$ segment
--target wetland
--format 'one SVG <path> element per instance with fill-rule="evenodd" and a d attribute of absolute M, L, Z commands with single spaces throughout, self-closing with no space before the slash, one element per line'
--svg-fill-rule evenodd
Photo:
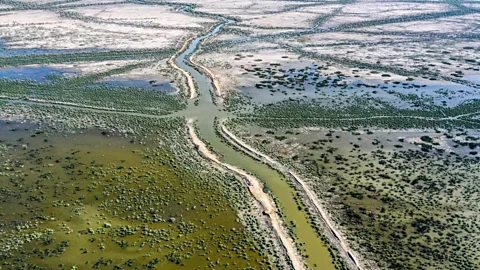
<path fill-rule="evenodd" d="M 478 247 L 480 231 L 478 178 L 480 155 L 478 28 L 473 27 L 480 11 L 477 3 L 452 1 L 425 3 L 414 1 L 373 2 L 369 1 L 265 1 L 215 2 L 113 1 L 115 2 L 67 1 L 5 1 L 0 4 L 0 269 L 367 269 L 475 269 L 480 266 Z"/>
<path fill-rule="evenodd" d="M 70 269 L 75 266 L 97 269 L 125 268 L 134 267 L 176 269 L 180 265 L 187 268 L 206 267 L 224 267 L 231 265 L 237 268 L 267 268 L 267 256 L 246 233 L 245 225 L 240 222 L 236 212 L 246 210 L 235 207 L 249 207 L 248 198 L 243 200 L 233 177 L 204 173 L 195 175 L 175 159 L 172 154 L 160 149 L 133 143 L 122 137 L 104 135 L 98 130 L 72 134 L 60 134 L 31 125 L 2 122 L 2 179 L 8 179 L 2 183 L 2 267 L 13 267 Z"/>

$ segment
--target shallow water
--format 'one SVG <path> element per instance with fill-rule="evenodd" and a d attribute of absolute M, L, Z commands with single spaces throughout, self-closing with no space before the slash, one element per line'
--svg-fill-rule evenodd
<path fill-rule="evenodd" d="M 52 83 L 55 77 L 63 77 L 68 74 L 70 76 L 74 74 L 74 72 L 70 72 L 63 70 L 53 68 L 49 67 L 41 66 L 39 67 L 18 67 L 4 68 L 0 69 L 0 79 L 21 80 L 30 80 L 39 83 Z"/>
<path fill-rule="evenodd" d="M 475 83 L 480 84 L 480 75 L 466 75 L 468 76 L 464 76 L 463 79 L 465 79 L 471 81 Z"/>
<path fill-rule="evenodd" d="M 104 51 L 108 51 L 105 49 L 96 48 L 76 49 L 51 49 L 29 48 L 11 48 L 5 45 L 5 39 L 0 37 L 0 57 L 23 56 L 35 55 L 50 54 L 65 54 L 74 53 L 89 52 Z"/>
<path fill-rule="evenodd" d="M 237 268 L 252 267 L 259 269 L 264 268 L 265 259 L 254 250 L 255 244 L 245 235 L 242 224 L 238 222 L 237 215 L 218 188 L 218 183 L 214 176 L 204 177 L 194 176 L 179 165 L 172 162 L 168 153 L 145 150 L 145 146 L 131 144 L 127 139 L 102 136 L 98 130 L 75 134 L 53 135 L 26 124 L 0 122 L 0 133 L 2 162 L 0 180 L 1 201 L 0 208 L 0 260 L 6 268 L 25 263 L 53 269 L 91 268 L 97 265 L 111 269 L 115 266 L 126 267 L 130 261 L 135 266 L 154 264 L 158 257 L 157 269 L 176 269 L 182 265 L 187 269 L 200 267 L 233 265 Z"/>

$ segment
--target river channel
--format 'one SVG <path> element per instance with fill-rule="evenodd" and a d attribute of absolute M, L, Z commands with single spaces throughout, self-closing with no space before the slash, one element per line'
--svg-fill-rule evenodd
<path fill-rule="evenodd" d="M 189 59 L 196 51 L 200 49 L 204 40 L 220 32 L 225 25 L 236 23 L 234 21 L 220 17 L 224 22 L 218 25 L 204 35 L 193 39 L 185 50 L 174 59 L 178 67 L 191 74 L 196 85 L 197 95 L 196 100 L 190 99 L 186 110 L 175 113 L 174 116 L 180 116 L 195 119 L 200 137 L 205 140 L 217 155 L 221 157 L 222 161 L 242 169 L 260 179 L 270 192 L 277 200 L 277 207 L 283 213 L 286 224 L 294 224 L 293 230 L 295 234 L 295 242 L 299 244 L 306 263 L 309 268 L 327 270 L 336 268 L 327 246 L 312 226 L 310 219 L 304 210 L 300 210 L 295 200 L 296 190 L 290 186 L 287 179 L 280 173 L 263 163 L 234 149 L 226 143 L 216 134 L 214 122 L 216 118 L 223 119 L 235 116 L 223 110 L 222 104 L 213 101 L 215 94 L 212 80 L 206 75 L 195 69 Z M 93 108 L 78 108 L 84 110 L 99 111 L 113 113 L 122 113 L 157 118 L 169 117 L 173 115 L 161 116 L 155 116 L 139 114 L 132 112 L 106 111 Z M 69 105 L 45 103 L 45 105 L 65 106 L 71 108 L 76 108 Z M 26 103 L 31 102 L 23 100 L 13 100 L 9 102 Z"/>
<path fill-rule="evenodd" d="M 295 242 L 301 243 L 302 253 L 306 256 L 305 260 L 309 268 L 314 269 L 335 269 L 333 260 L 328 250 L 328 248 L 311 225 L 310 221 L 306 214 L 303 210 L 299 210 L 294 198 L 297 191 L 289 185 L 285 177 L 275 170 L 249 156 L 235 150 L 227 144 L 216 134 L 214 124 L 215 118 L 224 119 L 232 115 L 225 112 L 220 104 L 218 105 L 213 102 L 211 93 L 214 93 L 212 81 L 208 76 L 195 69 L 189 61 L 190 56 L 201 47 L 204 40 L 220 32 L 225 25 L 232 24 L 236 22 L 222 18 L 225 21 L 206 34 L 192 40 L 187 49 L 175 58 L 176 64 L 182 69 L 190 73 L 195 82 L 199 101 L 196 106 L 193 100 L 189 100 L 188 109 L 179 113 L 179 114 L 188 118 L 194 118 L 197 122 L 198 132 L 202 139 L 209 143 L 210 147 L 221 157 L 223 162 L 236 166 L 252 174 L 262 181 L 266 187 L 270 190 L 272 195 L 280 202 L 277 206 L 284 213 L 286 223 L 293 222 L 295 225 L 294 230 L 296 237 Z"/>

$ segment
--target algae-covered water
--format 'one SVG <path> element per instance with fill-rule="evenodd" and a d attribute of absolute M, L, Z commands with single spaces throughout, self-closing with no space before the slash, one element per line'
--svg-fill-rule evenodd
<path fill-rule="evenodd" d="M 252 239 L 247 236 L 242 225 L 224 192 L 217 176 L 194 175 L 168 153 L 161 150 L 148 149 L 144 146 L 131 144 L 127 139 L 103 136 L 99 131 L 91 131 L 80 134 L 53 135 L 26 124 L 7 124 L 3 122 L 0 126 L 1 153 L 0 184 L 0 260 L 4 269 L 75 269 L 128 269 L 141 268 L 176 269 L 181 266 L 187 269 L 212 267 L 217 268 L 231 267 L 235 269 L 251 268 L 262 269 L 267 268 L 266 259 L 260 253 Z"/>

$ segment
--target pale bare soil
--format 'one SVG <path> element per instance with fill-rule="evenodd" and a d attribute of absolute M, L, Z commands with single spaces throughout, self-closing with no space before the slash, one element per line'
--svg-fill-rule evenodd
<path fill-rule="evenodd" d="M 223 1 L 219 9 L 223 10 L 223 6 L 232 6 L 233 10 L 226 13 L 239 19 L 239 23 L 226 27 L 226 30 L 241 34 L 224 33 L 210 40 L 212 48 L 202 56 L 197 56 L 198 60 L 215 73 L 222 88 L 234 91 L 238 82 L 245 82 L 245 77 L 235 69 L 243 65 L 246 61 L 232 61 L 232 56 L 240 52 L 255 54 L 256 58 L 267 59 L 269 54 L 280 47 L 291 46 L 302 50 L 302 58 L 314 61 L 321 65 L 328 64 L 338 69 L 358 68 L 362 63 L 379 67 L 380 71 L 393 68 L 392 78 L 397 79 L 395 69 L 405 70 L 418 73 L 417 79 L 422 80 L 422 73 L 450 78 L 454 80 L 459 77 L 451 75 L 460 71 L 465 74 L 464 80 L 475 84 L 479 80 L 474 77 L 479 74 L 478 61 L 466 62 L 477 58 L 478 48 L 477 39 L 470 39 L 468 35 L 478 35 L 478 13 L 470 14 L 447 14 L 460 10 L 455 6 L 440 1 L 424 3 L 407 2 L 359 1 L 342 5 L 335 3 L 329 4 L 325 2 L 307 4 L 293 1 L 279 9 L 280 4 L 276 4 L 277 9 L 267 7 L 261 15 L 257 11 L 243 10 L 241 5 Z M 209 2 L 201 7 L 209 11 L 214 11 L 213 2 Z M 312 60 L 303 53 L 314 53 Z M 342 60 L 356 61 L 356 63 L 347 62 Z M 473 7 L 469 2 L 465 7 Z M 331 57 L 333 61 L 324 60 Z M 230 67 L 226 72 L 225 65 Z M 465 50 L 465 47 L 474 49 Z M 250 5 L 256 6 L 257 2 Z M 317 54 L 321 59 L 316 59 Z"/>
<path fill-rule="evenodd" d="M 45 65 L 52 68 L 71 71 L 75 72 L 79 75 L 88 75 L 105 72 L 114 69 L 124 66 L 144 62 L 146 60 L 112 60 L 110 61 L 87 62 L 64 63 Z M 38 67 L 43 65 L 26 65 L 32 67 Z"/>
<path fill-rule="evenodd" d="M 222 89 L 216 92 L 224 96 L 228 96 L 228 93 L 234 89 L 243 86 L 248 86 L 254 84 L 255 80 L 241 74 L 245 71 L 240 66 L 254 64 L 258 65 L 268 63 L 279 63 L 285 66 L 298 64 L 298 56 L 284 49 L 273 49 L 265 51 L 260 54 L 256 53 L 256 49 L 259 46 L 270 45 L 266 43 L 260 44 L 250 44 L 244 49 L 251 48 L 253 49 L 240 54 L 248 57 L 238 60 L 238 56 L 231 53 L 214 52 L 206 54 L 201 53 L 195 54 L 192 58 L 192 60 L 205 68 L 208 67 L 209 71 L 207 74 L 213 74 L 215 79 L 216 89 Z M 261 62 L 257 62 L 258 58 L 262 60 Z M 286 56 L 289 58 L 282 58 L 282 56 Z"/>
<path fill-rule="evenodd" d="M 200 4 L 198 10 L 204 12 L 239 17 L 246 15 L 256 14 L 275 13 L 280 13 L 285 10 L 291 7 L 306 5 L 307 3 L 299 1 L 277 1 L 267 0 L 263 1 L 249 0 L 243 0 L 239 1 L 233 0 L 210 0 L 202 1 L 201 4 L 195 0 L 182 0 L 177 2 L 193 4 Z"/>
<path fill-rule="evenodd" d="M 216 22 L 213 19 L 189 16 L 178 12 L 174 7 L 166 6 L 141 6 L 130 4 L 99 6 L 77 8 L 64 11 L 76 14 L 71 17 L 64 17 L 54 11 L 40 10 L 32 10 L 18 11 L 0 16 L 0 35 L 6 40 L 5 44 L 12 48 L 74 49 L 94 48 L 109 49 L 164 49 L 177 47 L 178 41 L 185 39 L 189 35 L 201 32 Z"/>

